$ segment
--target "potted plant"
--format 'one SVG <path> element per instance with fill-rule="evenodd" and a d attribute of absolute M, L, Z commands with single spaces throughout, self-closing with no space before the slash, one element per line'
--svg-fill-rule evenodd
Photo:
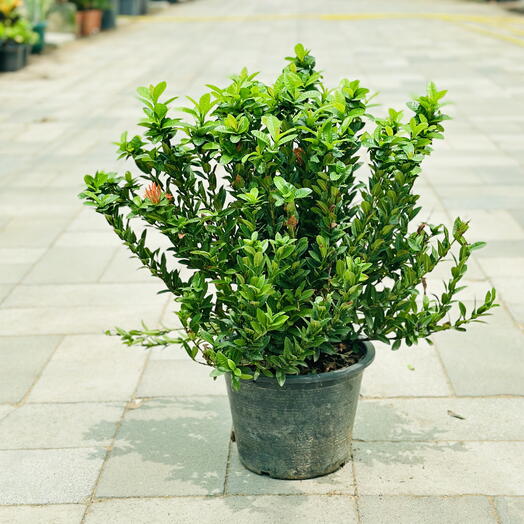
<path fill-rule="evenodd" d="M 118 7 L 117 6 L 117 0 L 106 0 L 102 8 L 101 31 L 112 29 L 116 27 L 116 20 Z"/>
<path fill-rule="evenodd" d="M 102 17 L 102 10 L 105 6 L 105 0 L 74 0 L 73 2 L 77 8 L 77 20 L 78 36 L 89 36 L 100 32 Z"/>
<path fill-rule="evenodd" d="M 6 0 L 0 0 L 0 72 L 6 72 L 19 70 L 26 65 L 30 47 L 36 42 L 37 38 L 36 32 L 32 31 L 30 23 L 18 13 L 17 8 L 19 5 L 18 1 Z"/>
<path fill-rule="evenodd" d="M 79 195 L 105 217 L 120 239 L 177 300 L 181 332 L 169 328 L 114 331 L 126 343 L 148 347 L 180 344 L 193 360 L 213 368 L 211 376 L 225 375 L 240 459 L 248 469 L 279 478 L 307 478 L 332 472 L 349 459 L 349 444 L 362 373 L 375 357 L 372 341 L 382 341 L 397 350 L 403 341 L 410 346 L 436 332 L 451 329 L 463 331 L 465 325 L 486 315 L 495 304 L 495 290 L 488 292 L 483 303 L 469 310 L 456 298 L 472 252 L 483 245 L 465 239 L 468 224 L 457 218 L 452 229 L 416 220 L 420 209 L 413 187 L 434 139 L 441 138 L 445 118 L 439 103 L 445 93 L 430 83 L 427 93 L 408 104 L 412 112 L 406 121 L 402 113 L 391 109 L 386 118 L 373 118 L 368 112 L 369 91 L 355 81 L 343 80 L 334 91 L 325 88 L 312 56 L 300 43 L 276 82 L 268 86 L 244 70 L 225 88 L 215 87 L 182 110 L 190 116 L 190 123 L 168 115 L 172 99 L 162 100 L 166 83 L 137 89 L 144 107 L 143 136 L 121 136 L 119 156 L 134 159 L 140 175 L 101 172 L 85 177 L 86 189 Z M 429 290 L 425 278 L 445 258 L 453 261 L 443 293 Z M 156 229 L 170 241 L 169 249 L 152 247 L 147 230 Z M 360 176 L 363 153 L 369 154 L 368 173 Z M 141 231 L 130 224 L 140 218 L 146 227 Z"/>
<path fill-rule="evenodd" d="M 32 47 L 31 52 L 36 53 L 41 53 L 45 46 L 45 31 L 47 26 L 46 19 L 48 13 L 53 4 L 53 0 L 24 0 L 24 3 L 26 15 L 32 26 L 33 31 L 37 34 L 37 40 Z"/>

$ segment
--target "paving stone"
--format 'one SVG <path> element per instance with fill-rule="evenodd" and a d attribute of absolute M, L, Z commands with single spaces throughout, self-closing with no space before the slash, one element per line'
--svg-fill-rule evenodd
<path fill-rule="evenodd" d="M 29 402 L 63 402 L 127 400 L 133 393 L 143 368 L 147 353 L 143 350 L 126 348 L 118 339 L 101 335 L 79 335 L 65 337 L 29 396 Z"/>
<path fill-rule="evenodd" d="M 45 252 L 45 248 L 0 248 L 0 260 L 4 264 L 21 264 L 30 265 L 37 261 Z"/>
<path fill-rule="evenodd" d="M 53 404 L 26 404 L 13 412 L 7 417 L 0 421 L 0 449 L 47 448 L 106 446 L 110 445 L 118 422 L 124 410 L 124 403 L 91 403 L 83 402 L 74 404 L 59 403 Z"/>
<path fill-rule="evenodd" d="M 116 441 L 98 486 L 97 497 L 163 496 L 176 495 L 202 495 L 223 493 L 231 423 L 227 399 L 220 397 L 203 397 L 195 398 L 181 397 L 172 399 L 162 399 L 147 401 L 138 408 L 128 412 L 119 430 Z"/>
<path fill-rule="evenodd" d="M 379 440 L 400 441 L 487 440 L 522 440 L 523 435 L 520 418 L 515 414 L 524 412 L 524 398 L 411 398 L 407 399 L 369 400 L 364 398 L 359 402 L 353 435 L 355 439 L 367 441 Z"/>
<path fill-rule="evenodd" d="M 496 508 L 500 517 L 500 524 L 522 524 L 524 521 L 524 498 L 501 497 L 496 499 Z"/>
<path fill-rule="evenodd" d="M 137 396 L 144 397 L 183 396 L 208 395 L 227 395 L 226 388 L 223 377 L 219 377 L 215 380 L 210 377 L 211 367 L 200 365 L 190 359 L 180 360 L 164 360 L 150 361 L 147 366 L 137 392 Z"/>
<path fill-rule="evenodd" d="M 360 495 L 460 495 L 464 494 L 501 495 L 524 495 L 524 442 L 420 442 L 409 442 L 368 442 L 354 443 L 354 461 L 357 481 Z"/>
<path fill-rule="evenodd" d="M 100 279 L 101 282 L 151 282 L 153 278 L 148 270 L 141 267 L 141 263 L 137 259 L 131 258 L 131 256 L 128 252 L 121 249 L 117 251 L 117 253 L 105 270 Z"/>
<path fill-rule="evenodd" d="M 4 418 L 12 411 L 16 408 L 13 407 L 8 405 L 1 405 L 0 403 L 0 421 Z"/>
<path fill-rule="evenodd" d="M 15 403 L 20 401 L 28 391 L 62 338 L 55 336 L 23 336 L 21 337 L 0 337 L 0 354 L 3 362 L 0 368 L 0 403 Z"/>
<path fill-rule="evenodd" d="M 449 524 L 463 524 L 467 523 L 488 524 L 496 524 L 497 520 L 494 509 L 487 498 L 474 496 L 464 497 L 416 497 L 382 496 L 378 497 L 364 496 L 359 499 L 359 507 L 362 524 L 396 524 L 400 523 Z"/>
<path fill-rule="evenodd" d="M 159 313 L 169 299 L 165 294 L 161 295 L 156 294 L 163 288 L 158 283 L 151 282 L 149 283 L 107 284 L 84 284 L 18 285 L 3 304 L 4 308 L 14 307 L 18 308 L 37 307 L 75 307 L 88 306 L 92 307 L 107 306 L 125 306 L 131 303 L 157 305 Z"/>
<path fill-rule="evenodd" d="M 17 217 L 10 222 L 4 229 L 0 231 L 0 245 L 4 248 L 29 248 L 48 247 L 64 227 L 67 222 L 67 218 L 60 217 L 55 218 L 39 217 L 38 219 L 26 217 L 23 218 Z"/>
<path fill-rule="evenodd" d="M 524 266 L 522 266 L 521 276 L 519 277 L 511 276 L 513 277 L 494 277 L 492 280 L 495 287 L 502 300 L 506 303 L 524 303 Z"/>
<path fill-rule="evenodd" d="M 273 524 L 279 522 L 294 524 L 313 522 L 320 524 L 331 524 L 337 522 L 344 522 L 344 524 L 354 524 L 358 522 L 352 498 L 345 496 L 290 496 L 239 497 L 177 498 L 108 500 L 95 503 L 90 508 L 85 524 L 149 524 L 153 522 L 175 522 L 179 524 L 193 524 L 197 514 L 199 524 L 249 522 L 253 524 Z"/>
<path fill-rule="evenodd" d="M 21 281 L 26 274 L 30 270 L 31 266 L 27 264 L 6 264 L 0 263 L 0 284 L 15 284 Z"/>
<path fill-rule="evenodd" d="M 418 346 L 402 347 L 396 351 L 392 351 L 390 347 L 380 343 L 374 343 L 376 351 L 375 361 L 364 371 L 361 394 L 367 397 L 423 396 L 447 396 L 451 394 L 450 388 L 434 347 L 422 341 Z"/>
<path fill-rule="evenodd" d="M 39 335 L 58 334 L 69 334 L 88 333 L 99 334 L 104 332 L 108 329 L 117 326 L 128 329 L 140 326 L 143 320 L 149 327 L 157 326 L 161 310 L 157 305 L 146 304 L 133 306 L 111 306 L 55 307 L 23 308 L 0 308 L 0 336 L 23 335 L 27 332 L 27 325 L 31 326 L 31 332 Z"/>
<path fill-rule="evenodd" d="M 459 217 L 465 221 L 469 221 L 469 226 L 467 237 L 470 242 L 480 241 L 501 240 L 524 239 L 524 228 L 513 218 L 509 212 L 505 210 L 463 209 L 449 209 L 450 215 Z"/>
<path fill-rule="evenodd" d="M 36 504 L 75 503 L 82 502 L 91 494 L 105 455 L 105 450 L 98 448 L 83 448 L 81 449 L 24 450 L 0 451 L 0 504 Z"/>
<path fill-rule="evenodd" d="M 352 464 L 349 463 L 335 473 L 321 477 L 305 480 L 294 481 L 274 479 L 256 474 L 248 470 L 241 464 L 236 445 L 232 444 L 231 448 L 226 487 L 225 493 L 233 495 L 259 495 L 330 494 L 354 494 L 354 486 Z"/>
<path fill-rule="evenodd" d="M 5 298 L 9 295 L 12 290 L 14 286 L 12 285 L 4 284 L 0 284 L 0 303 L 1 305 Z"/>
<path fill-rule="evenodd" d="M 491 240 L 484 248 L 475 252 L 477 259 L 486 258 L 505 258 L 524 257 L 524 241 L 520 240 L 506 241 L 508 240 Z"/>
<path fill-rule="evenodd" d="M 24 281 L 26 283 L 58 283 L 60 284 L 69 283 L 96 282 L 102 274 L 110 261 L 114 253 L 114 248 L 103 247 L 95 249 L 87 247 L 52 247 L 46 253 L 27 275 Z"/>
<path fill-rule="evenodd" d="M 55 246 L 60 247 L 88 247 L 92 248 L 107 247 L 118 247 L 121 245 L 121 241 L 107 225 L 105 231 L 76 231 L 72 232 L 68 231 L 61 233 L 55 242 Z"/>
<path fill-rule="evenodd" d="M 524 257 L 491 257 L 489 258 L 479 258 L 478 263 L 489 277 L 521 277 L 524 266 Z"/>
<path fill-rule="evenodd" d="M 0 506 L 0 524 L 80 524 L 85 510 L 85 506 L 78 504 L 68 504 L 64 505 L 54 504 L 45 506 Z"/>
<path fill-rule="evenodd" d="M 504 329 L 494 326 L 480 325 L 471 325 L 467 333 L 451 332 L 443 332 L 434 337 L 435 342 L 455 391 L 459 395 L 486 395 L 513 394 L 520 395 L 524 394 L 524 367 L 515 365 L 519 360 L 524 342 L 524 334 L 516 328 L 509 327 Z"/>

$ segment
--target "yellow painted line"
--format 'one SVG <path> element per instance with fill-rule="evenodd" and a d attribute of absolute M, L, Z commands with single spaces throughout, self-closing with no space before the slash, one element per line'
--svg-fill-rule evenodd
<path fill-rule="evenodd" d="M 476 26 L 464 23 L 455 23 L 464 29 L 481 34 L 495 38 L 501 40 L 506 41 L 513 44 L 524 47 L 524 39 L 486 29 Z"/>
<path fill-rule="evenodd" d="M 301 20 L 346 21 L 401 19 L 417 19 L 438 20 L 452 23 L 464 29 L 520 46 L 524 46 L 524 39 L 512 35 L 524 34 L 524 18 L 517 16 L 495 16 L 440 13 L 401 13 L 379 12 L 377 13 L 303 13 L 239 15 L 207 16 L 151 16 L 123 17 L 133 22 L 154 23 L 163 23 L 167 22 L 182 23 L 231 22 L 251 22 L 289 20 Z M 512 34 L 508 34 L 484 28 L 474 24 L 486 25 Z M 523 30 L 517 29 L 511 25 L 523 26 Z"/>

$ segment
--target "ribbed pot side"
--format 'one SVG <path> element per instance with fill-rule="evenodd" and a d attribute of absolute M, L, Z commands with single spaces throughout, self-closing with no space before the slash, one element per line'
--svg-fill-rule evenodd
<path fill-rule="evenodd" d="M 365 353 L 359 362 L 345 369 L 314 375 L 288 376 L 282 388 L 273 378 L 261 377 L 255 381 L 243 381 L 239 391 L 232 391 L 230 379 L 226 380 L 235 436 L 241 461 L 246 468 L 256 473 L 280 479 L 305 479 L 323 475 L 336 471 L 349 460 L 351 436 L 359 395 L 363 371 L 373 361 L 375 353 L 372 343 L 364 342 Z"/>

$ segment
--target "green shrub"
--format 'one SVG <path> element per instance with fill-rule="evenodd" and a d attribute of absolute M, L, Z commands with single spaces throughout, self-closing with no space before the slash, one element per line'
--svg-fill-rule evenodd
<path fill-rule="evenodd" d="M 33 31 L 29 22 L 23 18 L 18 16 L 13 18 L 7 18 L 1 21 L 0 22 L 0 46 L 14 43 L 19 44 L 26 44 L 30 45 L 35 43 L 39 36 Z"/>
<path fill-rule="evenodd" d="M 402 113 L 391 109 L 387 118 L 377 119 L 366 113 L 370 93 L 356 81 L 343 80 L 335 90 L 325 88 L 314 58 L 299 44 L 285 69 L 271 86 L 244 70 L 225 88 L 215 87 L 183 109 L 192 122 L 168 116 L 173 99 L 161 101 L 166 83 L 137 89 L 144 107 L 143 136 L 121 137 L 120 156 L 133 159 L 141 172 L 140 177 L 101 172 L 85 177 L 86 189 L 80 196 L 104 216 L 127 247 L 176 298 L 183 335 L 177 335 L 171 329 L 116 330 L 125 343 L 155 346 L 182 343 L 189 355 L 216 368 L 213 374 L 231 373 L 234 383 L 263 374 L 285 381 L 285 375 L 325 371 L 346 365 L 359 356 L 360 340 L 382 341 L 397 349 L 403 340 L 409 346 L 439 330 L 464 330 L 464 325 L 487 314 L 494 305 L 495 291 L 489 291 L 483 304 L 469 311 L 456 297 L 472 251 L 483 245 L 465 240 L 468 224 L 456 218 L 452 232 L 444 226 L 414 222 L 421 209 L 413 189 L 424 157 L 430 154 L 432 140 L 442 138 L 444 116 L 439 105 L 444 93 L 430 83 L 427 93 L 408 104 L 412 114 L 405 122 Z M 444 259 L 455 260 L 443 294 L 431 295 L 424 278 Z M 165 250 L 148 248 L 147 229 L 137 235 L 129 223 L 136 218 L 166 236 L 172 246 Z M 369 173 L 361 181 L 357 176 L 363 149 L 369 158 Z M 183 280 L 179 269 L 171 269 L 171 259 L 192 270 L 192 277 Z"/>

